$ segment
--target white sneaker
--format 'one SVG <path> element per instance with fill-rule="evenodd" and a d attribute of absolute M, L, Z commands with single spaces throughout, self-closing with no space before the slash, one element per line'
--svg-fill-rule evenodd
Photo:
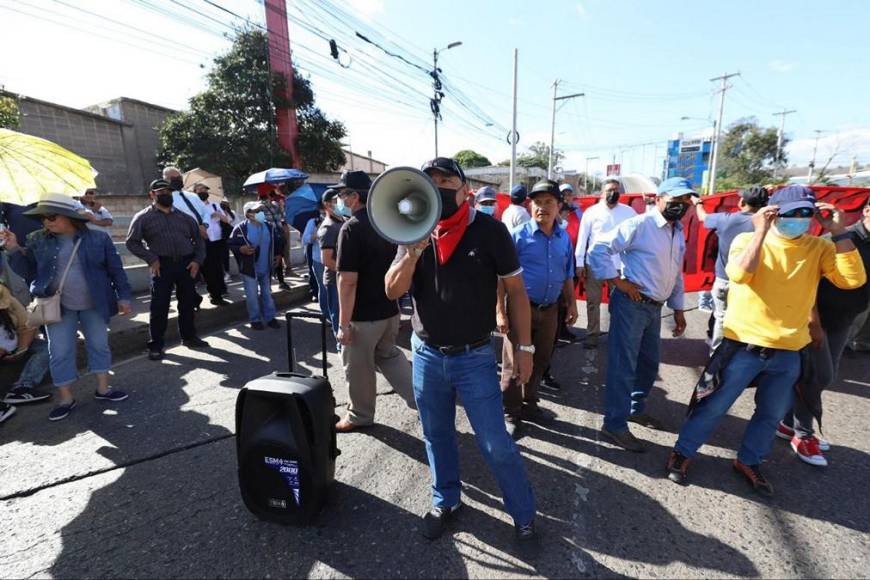
<path fill-rule="evenodd" d="M 820 450 L 825 452 L 830 451 L 831 446 L 829 441 L 821 437 L 816 436 L 816 438 L 818 442 Z"/>
<path fill-rule="evenodd" d="M 0 403 L 0 423 L 2 423 L 16 413 L 16 407 L 4 403 Z"/>
<path fill-rule="evenodd" d="M 827 466 L 828 463 L 820 448 L 818 439 L 814 436 L 808 436 L 801 438 L 796 436 L 791 439 L 791 447 L 800 460 L 811 465 L 818 466 Z"/>

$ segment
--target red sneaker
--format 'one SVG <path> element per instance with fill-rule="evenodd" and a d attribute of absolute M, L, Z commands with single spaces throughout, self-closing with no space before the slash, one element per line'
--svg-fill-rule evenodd
<path fill-rule="evenodd" d="M 829 465 L 820 448 L 818 437 L 811 435 L 801 438 L 796 436 L 791 439 L 791 447 L 800 460 L 811 465 L 818 466 L 825 466 Z"/>
<path fill-rule="evenodd" d="M 776 432 L 776 436 L 789 442 L 795 435 L 794 429 L 780 422 L 777 428 Z"/>

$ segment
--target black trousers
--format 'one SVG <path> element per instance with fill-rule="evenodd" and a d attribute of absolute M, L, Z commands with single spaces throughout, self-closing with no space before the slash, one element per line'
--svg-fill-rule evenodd
<path fill-rule="evenodd" d="M 194 308 L 198 303 L 194 280 L 186 268 L 192 259 L 192 255 L 184 258 L 160 257 L 160 272 L 159 276 L 152 275 L 151 286 L 150 318 L 149 325 L 150 339 L 148 343 L 149 350 L 161 350 L 164 346 L 164 337 L 167 325 L 168 312 L 174 288 L 178 303 L 178 323 L 179 333 L 182 339 L 192 339 L 197 337 L 194 322 Z"/>
<path fill-rule="evenodd" d="M 222 240 L 206 242 L 206 257 L 202 267 L 202 272 L 206 285 L 209 296 L 214 299 L 218 299 L 228 291 L 224 282 L 224 275 L 223 256 L 226 250 L 226 242 Z"/>

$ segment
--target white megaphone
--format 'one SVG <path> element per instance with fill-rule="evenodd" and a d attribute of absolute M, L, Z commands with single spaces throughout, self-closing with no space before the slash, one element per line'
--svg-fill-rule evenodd
<path fill-rule="evenodd" d="M 394 167 L 379 175 L 372 184 L 367 199 L 368 214 L 372 225 L 380 236 L 393 243 L 401 245 L 408 245 L 416 243 L 428 237 L 434 229 L 440 219 L 442 206 L 439 191 L 428 175 L 413 167 Z"/>

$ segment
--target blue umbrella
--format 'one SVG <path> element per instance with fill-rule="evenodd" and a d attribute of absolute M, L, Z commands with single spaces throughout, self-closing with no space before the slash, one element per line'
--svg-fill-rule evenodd
<path fill-rule="evenodd" d="M 294 168 L 272 168 L 253 174 L 244 182 L 243 186 L 245 189 L 252 188 L 262 184 L 275 184 L 298 179 L 307 179 L 310 175 Z"/>

